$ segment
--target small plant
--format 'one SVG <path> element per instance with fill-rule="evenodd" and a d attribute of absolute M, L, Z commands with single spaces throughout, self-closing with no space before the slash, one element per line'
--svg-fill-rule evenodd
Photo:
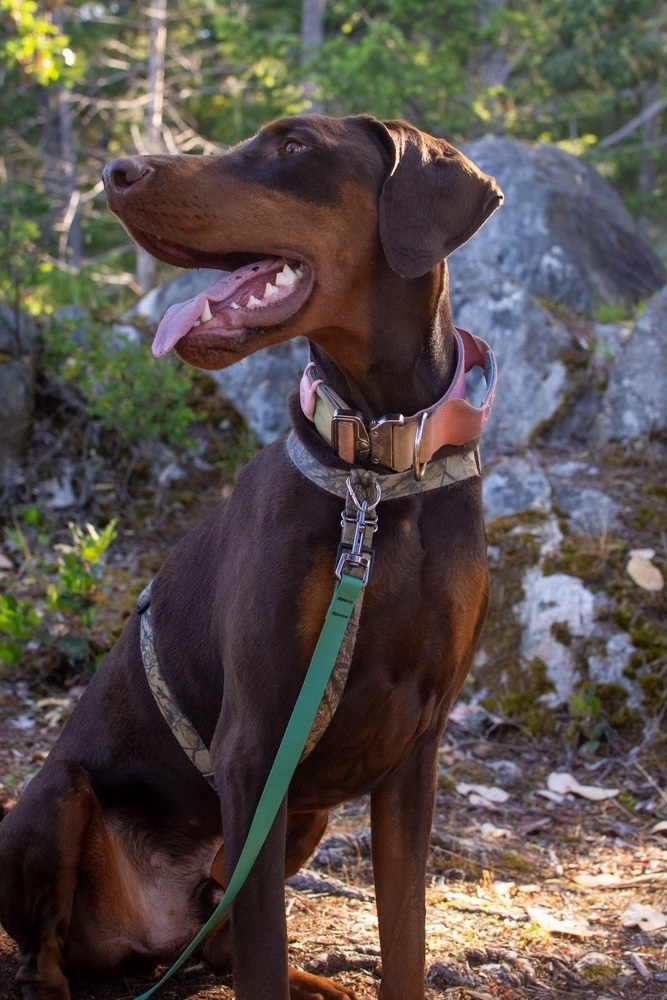
<path fill-rule="evenodd" d="M 572 695 L 570 705 L 570 713 L 572 717 L 574 730 L 584 741 L 585 748 L 592 753 L 598 750 L 605 728 L 605 724 L 602 714 L 602 707 L 599 699 L 590 688 L 582 693 Z"/>
<path fill-rule="evenodd" d="M 13 665 L 18 664 L 25 649 L 34 638 L 41 625 L 40 615 L 28 600 L 18 598 L 11 593 L 6 595 L 0 595 L 0 664 Z"/>
<path fill-rule="evenodd" d="M 93 606 L 103 570 L 105 553 L 116 536 L 116 520 L 112 520 L 100 533 L 92 524 L 85 524 L 85 531 L 78 525 L 71 522 L 69 526 L 72 538 L 72 544 L 60 544 L 55 547 L 58 552 L 56 578 L 47 588 L 47 606 L 49 610 L 58 610 L 76 612 L 83 624 L 90 625 L 92 621 Z"/>
<path fill-rule="evenodd" d="M 103 596 L 102 581 L 107 552 L 116 535 L 116 521 L 112 520 L 102 531 L 91 524 L 81 525 L 69 524 L 71 542 L 53 545 L 37 508 L 24 508 L 22 520 L 4 531 L 10 547 L 22 558 L 22 566 L 7 589 L 8 594 L 0 596 L 0 665 L 16 667 L 29 658 L 52 664 L 66 660 L 83 665 L 93 663 L 94 655 L 86 635 L 93 623 L 97 604 Z"/>
<path fill-rule="evenodd" d="M 189 425 L 198 418 L 184 400 L 191 386 L 192 376 L 187 369 L 168 358 L 156 364 L 145 344 L 126 339 L 92 320 L 84 319 L 59 325 L 54 322 L 45 344 L 44 366 L 48 374 L 61 381 L 73 382 L 84 397 L 88 411 L 103 429 L 117 432 L 127 443 L 140 449 L 149 441 L 157 439 L 174 446 L 189 446 L 191 442 L 188 436 Z"/>

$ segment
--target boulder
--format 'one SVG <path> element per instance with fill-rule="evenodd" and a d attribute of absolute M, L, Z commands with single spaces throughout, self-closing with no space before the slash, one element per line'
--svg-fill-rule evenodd
<path fill-rule="evenodd" d="M 665 560 L 659 542 L 662 521 L 656 516 L 647 522 L 643 505 L 652 495 L 638 470 L 631 488 L 626 485 L 623 452 L 598 463 L 589 451 L 572 458 L 533 448 L 520 457 L 502 457 L 485 470 L 484 495 L 489 542 L 490 582 L 490 611 L 470 679 L 471 690 L 490 698 L 492 709 L 518 716 L 529 726 L 553 725 L 548 712 L 559 706 L 571 707 L 577 698 L 600 704 L 604 719 L 635 737 L 640 725 L 652 724 L 661 709 L 664 686 L 661 673 L 667 642 L 664 631 L 664 592 L 644 587 L 628 574 L 628 560 L 637 546 L 655 540 L 655 549 L 640 549 L 664 574 Z"/>
<path fill-rule="evenodd" d="M 486 340 L 492 346 L 498 361 L 498 388 L 490 419 L 482 439 L 482 453 L 485 459 L 524 447 L 539 428 L 556 414 L 563 402 L 567 388 L 566 366 L 561 359 L 572 343 L 572 335 L 564 324 L 558 320 L 527 291 L 490 265 L 459 258 L 452 261 L 450 268 L 450 293 L 455 323 Z"/>
<path fill-rule="evenodd" d="M 504 459 L 495 464 L 485 476 L 483 486 L 485 514 L 487 521 L 492 521 L 498 518 L 512 518 L 527 511 L 550 511 L 552 491 L 547 477 L 533 456 L 527 456 L 513 459 Z"/>
<path fill-rule="evenodd" d="M 304 369 L 309 360 L 309 347 L 306 338 L 299 338 L 280 344 L 273 345 L 242 360 L 230 368 L 211 373 L 220 387 L 221 392 L 242 414 L 260 444 L 265 445 L 279 437 L 289 429 L 290 424 L 286 403 L 287 396 L 298 387 Z"/>
<path fill-rule="evenodd" d="M 618 331 L 613 328 L 598 330 L 611 358 L 607 385 L 602 397 L 600 412 L 596 419 L 592 436 L 594 440 L 636 440 L 667 430 L 667 290 L 666 286 L 649 303 L 644 313 L 629 330 Z"/>
<path fill-rule="evenodd" d="M 463 150 L 480 168 L 496 177 L 505 194 L 505 204 L 454 258 L 490 264 L 534 295 L 556 303 L 561 303 L 590 314 L 598 303 L 636 303 L 654 294 L 667 280 L 661 261 L 639 235 L 618 194 L 591 164 L 548 144 L 530 144 L 491 135 L 468 144 Z"/>

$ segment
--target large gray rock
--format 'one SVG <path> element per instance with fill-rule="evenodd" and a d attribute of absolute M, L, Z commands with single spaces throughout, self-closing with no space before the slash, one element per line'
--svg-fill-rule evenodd
<path fill-rule="evenodd" d="M 567 387 L 567 372 L 561 358 L 573 341 L 569 330 L 524 289 L 487 264 L 452 258 L 450 269 L 450 292 L 455 323 L 489 342 L 497 357 L 499 372 L 497 393 L 491 416 L 482 439 L 482 448 L 485 458 L 523 447 L 539 427 L 554 416 L 562 404 Z"/>
<path fill-rule="evenodd" d="M 591 313 L 598 303 L 635 303 L 655 293 L 667 279 L 662 264 L 638 233 L 619 196 L 592 165 L 548 144 L 529 144 L 493 136 L 471 142 L 464 151 L 480 168 L 496 177 L 505 194 L 505 205 L 456 256 L 493 265 L 532 294 Z"/>
<path fill-rule="evenodd" d="M 485 516 L 489 522 L 497 518 L 511 518 L 528 511 L 551 511 L 551 488 L 547 477 L 535 459 L 531 456 L 500 460 L 485 476 L 483 485 Z"/>
<path fill-rule="evenodd" d="M 30 438 L 34 413 L 35 353 L 38 340 L 38 331 L 33 322 L 23 314 L 4 306 L 0 306 L 0 478 L 6 478 L 25 456 Z"/>
<path fill-rule="evenodd" d="M 211 373 L 219 384 L 223 396 L 227 399 L 241 412 L 260 444 L 264 445 L 274 440 L 289 429 L 290 423 L 286 406 L 287 396 L 298 386 L 305 366 L 309 359 L 308 342 L 302 337 L 287 342 L 274 345 L 247 357 L 230 368 Z"/>
<path fill-rule="evenodd" d="M 593 440 L 634 440 L 667 430 L 667 286 L 651 300 L 643 314 L 631 329 L 619 332 L 613 329 L 607 333 L 606 343 L 609 353 L 614 357 L 610 366 L 607 386 L 602 397 L 602 405 L 593 430 Z"/>
<path fill-rule="evenodd" d="M 619 699 L 639 718 L 648 719 L 656 707 L 645 704 L 643 683 L 660 669 L 660 660 L 641 665 L 642 651 L 636 648 L 622 618 L 616 617 L 614 589 L 623 584 L 626 607 L 636 608 L 638 617 L 645 612 L 646 594 L 639 587 L 629 587 L 629 581 L 610 558 L 604 576 L 587 575 L 605 561 L 609 537 L 617 547 L 622 513 L 632 517 L 632 507 L 622 507 L 602 486 L 597 465 L 586 459 L 561 460 L 533 450 L 524 457 L 503 458 L 487 469 L 484 482 L 485 511 L 491 543 L 489 550 L 491 585 L 490 613 L 475 660 L 471 681 L 473 689 L 503 698 L 503 691 L 531 691 L 538 705 L 568 705 L 574 692 L 614 685 Z"/>
<path fill-rule="evenodd" d="M 156 328 L 168 308 L 176 303 L 188 300 L 198 294 L 219 279 L 223 273 L 218 270 L 200 269 L 198 270 L 188 270 L 174 279 L 153 289 L 146 294 L 125 314 L 124 319 L 130 322 L 140 319 L 145 321 L 147 326 Z"/>

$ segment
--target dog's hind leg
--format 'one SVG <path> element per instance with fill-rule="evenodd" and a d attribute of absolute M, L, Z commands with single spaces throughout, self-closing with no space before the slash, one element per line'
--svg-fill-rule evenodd
<path fill-rule="evenodd" d="M 95 815 L 102 819 L 95 795 L 83 771 L 74 762 L 62 761 L 53 763 L 48 772 L 36 776 L 26 789 L 19 805 L 8 813 L 0 826 L 0 921 L 19 946 L 17 979 L 24 1000 L 69 1000 L 70 992 L 63 968 L 63 961 L 84 844 Z"/>

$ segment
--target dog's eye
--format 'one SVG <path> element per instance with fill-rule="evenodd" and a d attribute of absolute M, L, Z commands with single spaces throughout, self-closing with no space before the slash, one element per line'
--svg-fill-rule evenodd
<path fill-rule="evenodd" d="M 306 149 L 306 146 L 295 140 L 287 140 L 280 149 L 281 154 L 286 157 L 291 157 Z"/>

